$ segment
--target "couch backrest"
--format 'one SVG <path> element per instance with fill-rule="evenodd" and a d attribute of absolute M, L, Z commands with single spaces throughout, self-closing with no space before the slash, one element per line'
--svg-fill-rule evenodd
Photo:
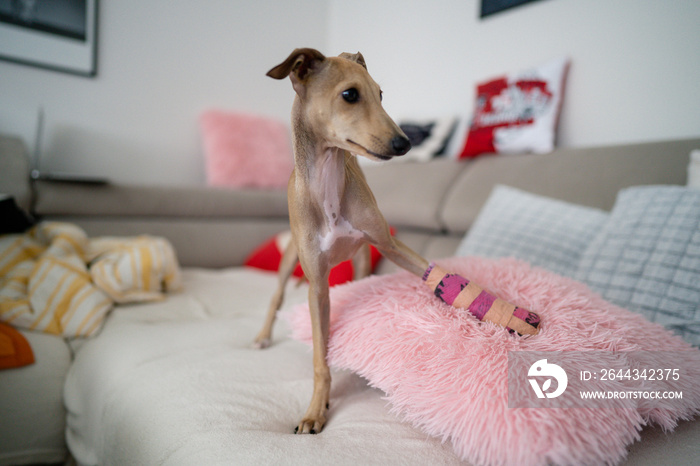
<path fill-rule="evenodd" d="M 686 184 L 690 150 L 700 148 L 700 139 L 694 139 L 591 148 L 562 148 L 548 154 L 538 154 L 503 156 L 484 156 L 472 161 L 460 162 L 447 160 L 421 164 L 412 163 L 369 167 L 364 170 L 386 219 L 393 225 L 462 236 L 470 227 L 494 186 L 503 184 L 566 201 L 608 210 L 613 206 L 618 190 L 629 186 L 655 184 Z"/>

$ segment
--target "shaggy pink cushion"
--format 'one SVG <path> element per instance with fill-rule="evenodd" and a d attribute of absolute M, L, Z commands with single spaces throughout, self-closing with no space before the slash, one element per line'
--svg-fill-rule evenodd
<path fill-rule="evenodd" d="M 690 419 L 700 411 L 700 352 L 670 332 L 638 315 L 608 303 L 581 284 L 513 259 L 455 258 L 438 262 L 442 267 L 473 280 L 502 298 L 539 313 L 542 319 L 539 335 L 524 338 L 510 335 L 501 327 L 488 323 L 480 323 L 469 313 L 441 303 L 419 278 L 403 272 L 387 276 L 375 276 L 331 289 L 331 330 L 328 359 L 330 365 L 354 371 L 385 392 L 393 410 L 428 434 L 450 441 L 459 457 L 477 464 L 598 464 L 619 462 L 627 455 L 626 446 L 640 438 L 639 431 L 649 421 L 671 431 L 680 419 Z M 508 408 L 508 351 L 586 351 L 683 351 L 688 353 L 677 364 L 686 375 L 672 388 L 683 391 L 683 399 L 663 408 L 650 409 L 641 402 L 636 408 Z M 295 337 L 310 344 L 311 334 L 307 305 L 297 307 L 287 315 Z"/>
<path fill-rule="evenodd" d="M 293 168 L 293 158 L 287 128 L 283 123 L 273 119 L 245 114 L 211 110 L 202 114 L 200 121 L 204 147 L 207 184 L 214 186 L 269 188 L 285 189 Z"/>

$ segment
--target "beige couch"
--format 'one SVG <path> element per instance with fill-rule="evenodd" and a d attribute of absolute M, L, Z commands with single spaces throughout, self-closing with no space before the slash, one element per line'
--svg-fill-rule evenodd
<path fill-rule="evenodd" d="M 253 248 L 274 234 L 288 228 L 285 192 L 182 187 L 95 185 L 29 181 L 29 159 L 21 140 L 4 136 L 0 140 L 0 192 L 14 195 L 20 205 L 41 219 L 76 223 L 91 236 L 152 234 L 167 237 L 175 247 L 186 278 L 186 293 L 167 301 L 187 307 L 187 283 L 202 285 L 203 276 L 229 290 L 212 306 L 255 307 L 240 315 L 243 330 L 232 339 L 241 342 L 252 337 L 263 316 L 268 289 L 271 293 L 274 277 L 255 274 L 256 283 L 247 289 L 227 285 L 227 279 L 241 280 L 239 267 Z M 685 184 L 689 153 L 700 146 L 700 139 L 581 149 L 560 149 L 545 155 L 482 157 L 466 163 L 440 159 L 426 164 L 394 163 L 366 167 L 365 172 L 385 216 L 403 241 L 427 258 L 452 256 L 496 184 L 503 184 L 577 204 L 610 210 L 620 189 L 630 186 L 652 184 Z M 76 430 L 96 425 L 80 418 L 92 395 L 88 387 L 76 387 L 80 375 L 69 381 L 71 395 L 63 395 L 65 377 L 75 359 L 90 360 L 84 349 L 100 348 L 100 339 L 115 336 L 117 321 L 131 325 L 146 318 L 135 314 L 139 306 L 113 310 L 103 333 L 87 342 L 68 342 L 59 337 L 24 331 L 38 360 L 33 366 L 0 372 L 0 464 L 59 462 L 66 456 L 66 404 L 69 409 L 68 439 L 74 456 L 81 463 L 135 464 L 146 459 L 171 464 L 215 464 L 204 461 L 213 447 L 206 438 L 198 459 L 178 450 L 157 458 L 140 443 L 149 434 L 136 424 L 130 435 L 121 430 L 104 432 L 97 440 Z M 670 436 L 650 428 L 644 432 L 642 442 L 632 445 L 629 464 L 689 464 L 696 460 L 700 431 L 697 421 L 683 424 Z M 404 462 L 417 464 L 436 458 L 445 463 L 457 462 L 449 448 L 394 420 L 379 397 L 350 374 L 335 374 L 334 383 L 363 393 L 363 402 L 379 413 L 375 415 L 400 433 Z M 270 453 L 276 449 L 322 453 L 318 446 L 286 445 L 286 437 L 270 436 L 245 440 L 238 447 L 238 462 L 286 459 L 284 453 Z M 308 353 L 286 337 L 283 329 L 278 334 L 278 350 L 302 359 L 301 375 L 288 374 L 282 394 L 301 384 L 299 403 L 305 403 L 310 390 L 305 388 L 310 380 Z M 342 456 L 337 449 L 306 458 L 315 463 L 333 457 L 341 463 L 376 459 L 392 448 L 390 440 L 376 441 L 374 456 L 344 446 Z M 163 309 L 151 307 L 144 311 L 151 321 L 171 321 Z M 392 264 L 382 262 L 378 271 L 385 274 L 396 269 Z M 290 302 L 303 301 L 303 290 L 291 292 Z M 332 443 L 339 433 L 331 429 L 326 438 Z M 336 426 L 341 425 L 342 413 L 334 413 Z M 296 399 L 289 399 L 292 411 L 297 412 Z M 158 449 L 160 438 L 147 443 Z M 258 450 L 246 442 L 260 442 Z M 265 363 L 276 368 L 274 357 Z M 296 360 L 284 364 L 296 369 Z M 263 294 L 253 300 L 248 293 Z M 207 293 L 193 300 L 207 300 Z"/>

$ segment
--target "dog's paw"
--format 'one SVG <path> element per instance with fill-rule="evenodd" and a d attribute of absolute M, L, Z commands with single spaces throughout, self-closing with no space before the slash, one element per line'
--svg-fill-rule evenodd
<path fill-rule="evenodd" d="M 326 421 L 325 413 L 328 408 L 328 403 L 324 403 L 315 410 L 310 405 L 309 409 L 295 430 L 295 434 L 316 434 L 321 432 Z"/>
<path fill-rule="evenodd" d="M 294 430 L 294 434 L 299 434 L 299 426 L 296 426 Z M 315 435 L 316 433 L 316 431 L 312 429 L 312 430 L 309 431 L 309 434 Z M 301 433 L 303 433 L 302 431 Z"/>
<path fill-rule="evenodd" d="M 256 349 L 264 349 L 270 347 L 272 342 L 270 338 L 263 338 L 261 339 L 257 339 L 251 344 L 251 348 Z"/>
<path fill-rule="evenodd" d="M 312 419 L 303 419 L 293 432 L 296 434 L 315 434 L 320 433 L 325 423 L 325 417 L 321 416 L 321 418 L 316 420 Z"/>

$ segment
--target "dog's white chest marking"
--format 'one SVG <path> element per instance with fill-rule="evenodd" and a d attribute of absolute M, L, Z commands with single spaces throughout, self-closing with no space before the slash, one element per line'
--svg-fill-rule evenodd
<path fill-rule="evenodd" d="M 343 189 L 345 181 L 345 174 L 342 168 L 344 164 L 344 157 L 342 153 L 330 152 L 326 157 L 318 173 L 317 181 L 319 189 L 318 193 L 323 201 L 322 205 L 326 223 L 325 227 L 319 234 L 319 243 L 321 251 L 325 252 L 329 251 L 338 239 L 345 238 L 362 239 L 364 235 L 361 231 L 354 228 L 351 223 L 341 215 L 341 204 L 340 193 Z"/>
<path fill-rule="evenodd" d="M 324 210 L 326 218 L 328 230 L 323 234 L 319 235 L 320 239 L 320 247 L 324 253 L 330 249 L 338 238 L 348 238 L 360 239 L 363 237 L 363 233 L 355 228 L 344 218 L 340 215 L 338 205 L 338 198 L 331 200 L 327 200 L 324 204 Z"/>

